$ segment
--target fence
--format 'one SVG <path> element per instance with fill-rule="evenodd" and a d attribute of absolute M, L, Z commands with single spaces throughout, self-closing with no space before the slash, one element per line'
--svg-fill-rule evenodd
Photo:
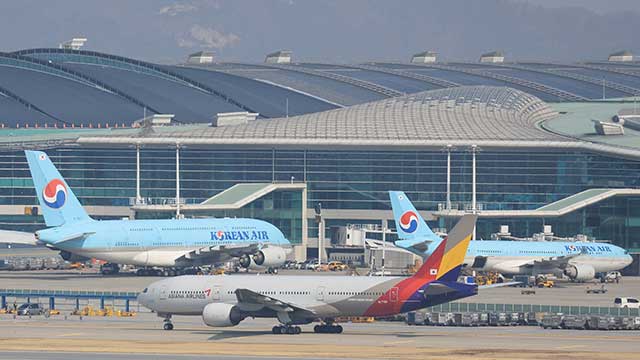
<path fill-rule="evenodd" d="M 41 303 L 42 298 L 47 299 L 49 309 L 56 309 L 56 300 L 59 299 L 71 300 L 74 309 L 78 309 L 81 305 L 88 305 L 92 302 L 98 302 L 101 309 L 105 309 L 105 304 L 110 304 L 114 306 L 121 305 L 128 312 L 131 306 L 130 302 L 136 300 L 138 293 L 134 292 L 100 291 L 84 291 L 62 290 L 46 290 L 24 289 L 0 289 L 0 308 L 6 308 L 8 305 L 8 298 L 13 298 L 13 300 L 24 299 L 28 302 Z"/>
<path fill-rule="evenodd" d="M 445 303 L 428 308 L 427 310 L 431 312 L 503 312 L 508 313 L 512 312 L 553 313 L 562 313 L 568 315 L 599 315 L 622 316 L 640 316 L 639 309 L 591 306 L 577 306 L 555 305 L 519 304 L 497 304 L 475 303 Z"/>

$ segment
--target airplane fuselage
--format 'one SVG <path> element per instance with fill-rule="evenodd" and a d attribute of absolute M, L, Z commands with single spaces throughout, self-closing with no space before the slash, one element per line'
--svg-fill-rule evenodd
<path fill-rule="evenodd" d="M 476 294 L 477 286 L 458 283 L 432 281 L 426 282 L 419 287 L 408 291 L 407 284 L 412 278 L 399 277 L 274 276 L 184 276 L 162 280 L 153 284 L 138 296 L 138 302 L 160 314 L 185 315 L 202 315 L 205 306 L 211 303 L 222 303 L 238 305 L 236 289 L 246 289 L 285 302 L 298 305 L 313 312 L 316 318 L 328 318 L 340 316 L 386 316 L 431 306 Z M 241 308 L 248 316 L 261 317 L 277 317 L 282 315 L 262 309 L 258 312 L 252 313 L 252 308 Z M 305 317 L 293 323 L 307 323 L 313 319 Z M 295 312 L 289 316 L 296 317 Z"/>
<path fill-rule="evenodd" d="M 89 258 L 95 258 L 115 263 L 143 266 L 158 266 L 167 267 L 180 266 L 180 258 L 192 251 L 198 251 L 212 247 L 225 247 L 240 246 L 244 244 L 273 245 L 288 248 L 290 244 L 281 231 L 271 224 L 260 220 L 252 219 L 237 219 L 192 219 L 170 220 L 122 220 L 90 221 L 41 230 L 36 233 L 38 240 L 58 249 Z M 79 238 L 71 240 L 65 240 L 74 237 Z"/>
<path fill-rule="evenodd" d="M 630 264 L 632 260 L 631 256 L 622 248 L 608 243 L 586 242 L 552 242 L 475 240 L 471 242 L 464 259 L 466 266 L 485 271 L 494 271 L 506 274 L 532 274 L 537 270 L 534 266 L 523 266 L 523 265 L 545 260 L 568 257 L 567 264 L 592 266 L 596 273 L 619 270 Z"/>

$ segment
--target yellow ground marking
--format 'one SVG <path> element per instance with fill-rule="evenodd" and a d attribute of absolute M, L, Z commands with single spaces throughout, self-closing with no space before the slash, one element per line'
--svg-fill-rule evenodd
<path fill-rule="evenodd" d="M 406 346 L 370 346 L 307 344 L 284 344 L 280 343 L 262 344 L 256 343 L 239 349 L 237 344 L 214 342 L 174 342 L 91 339 L 38 339 L 16 338 L 14 339 L 0 339 L 0 349 L 7 351 L 37 351 L 70 352 L 156 354 L 213 355 L 267 356 L 276 357 L 307 357 L 310 353 L 317 357 L 348 358 L 425 359 L 472 359 L 477 360 L 500 359 L 511 359 L 534 360 L 553 356 L 573 360 L 606 360 L 610 359 L 623 360 L 637 359 L 637 353 L 614 353 L 550 350 L 529 350 L 525 352 L 518 349 L 464 349 L 422 348 Z"/>

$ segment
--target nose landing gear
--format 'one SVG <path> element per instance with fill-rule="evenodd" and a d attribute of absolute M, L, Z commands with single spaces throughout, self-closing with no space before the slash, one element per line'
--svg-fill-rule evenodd
<path fill-rule="evenodd" d="M 165 316 L 163 323 L 164 321 L 163 329 L 168 331 L 173 330 L 174 327 L 171 321 L 171 315 L 170 315 Z"/>

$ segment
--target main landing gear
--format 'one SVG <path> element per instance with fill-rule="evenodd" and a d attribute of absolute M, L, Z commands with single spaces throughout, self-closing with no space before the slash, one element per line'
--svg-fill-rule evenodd
<path fill-rule="evenodd" d="M 315 325 L 314 328 L 314 332 L 317 333 L 328 333 L 339 334 L 343 332 L 343 329 L 341 325 L 329 325 L 325 324 L 323 325 Z"/>
<path fill-rule="evenodd" d="M 333 320 L 334 319 L 325 319 L 323 323 L 314 326 L 314 332 L 317 333 L 328 333 L 339 334 L 343 332 L 343 327 L 340 325 L 336 325 Z"/>
<path fill-rule="evenodd" d="M 301 329 L 299 326 L 285 325 L 277 325 L 279 326 L 274 326 L 272 329 L 272 333 L 275 334 L 287 334 L 292 335 L 301 333 Z"/>
<path fill-rule="evenodd" d="M 174 327 L 171 321 L 171 315 L 167 315 L 166 317 L 165 315 L 163 329 L 168 331 L 173 330 Z"/>

